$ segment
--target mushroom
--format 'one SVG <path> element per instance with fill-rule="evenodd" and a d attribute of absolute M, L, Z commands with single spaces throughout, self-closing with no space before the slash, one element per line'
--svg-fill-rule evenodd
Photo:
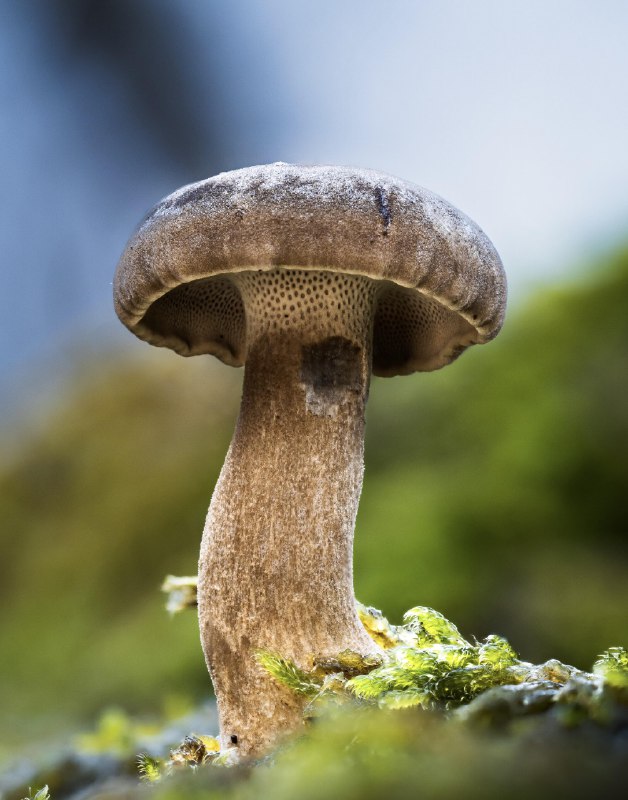
<path fill-rule="evenodd" d="M 198 599 L 201 640 L 218 701 L 222 746 L 257 755 L 301 723 L 303 702 L 272 680 L 254 660 L 257 649 L 266 647 L 306 667 L 312 655 L 332 655 L 349 648 L 365 655 L 378 651 L 358 619 L 353 589 L 352 552 L 355 519 L 362 485 L 365 409 L 371 375 L 392 376 L 437 369 L 450 363 L 471 345 L 485 343 L 499 333 L 505 308 L 506 284 L 500 257 L 479 227 L 447 202 L 426 190 L 379 172 L 333 166 L 296 166 L 280 163 L 227 172 L 182 188 L 165 198 L 150 212 L 131 239 L 119 263 L 114 282 L 115 308 L 122 322 L 140 338 L 186 356 L 211 353 L 230 366 L 246 365 L 241 406 L 235 432 L 209 507 L 200 553 Z"/>

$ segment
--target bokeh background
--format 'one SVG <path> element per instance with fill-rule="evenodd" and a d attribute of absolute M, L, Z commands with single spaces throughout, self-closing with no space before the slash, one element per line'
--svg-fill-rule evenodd
<path fill-rule="evenodd" d="M 628 645 L 628 564 L 626 498 L 628 483 L 628 6 L 623 2 L 456 0 L 321 0 L 317 2 L 214 0 L 10 0 L 0 3 L 0 159 L 2 172 L 0 340 L 0 756 L 23 742 L 88 726 L 109 705 L 146 715 L 210 695 L 194 614 L 168 620 L 158 588 L 165 573 L 194 574 L 203 520 L 237 414 L 241 374 L 207 358 L 186 360 L 136 341 L 115 319 L 111 301 L 111 276 L 128 236 L 147 210 L 170 190 L 220 171 L 274 160 L 368 166 L 413 180 L 441 194 L 481 224 L 502 255 L 510 280 L 510 311 L 502 336 L 441 372 L 373 382 L 369 412 L 365 483 L 356 536 L 356 594 L 396 620 L 412 604 L 432 605 L 457 622 L 465 634 L 502 633 L 530 661 L 556 657 L 586 668 L 607 645 Z"/>

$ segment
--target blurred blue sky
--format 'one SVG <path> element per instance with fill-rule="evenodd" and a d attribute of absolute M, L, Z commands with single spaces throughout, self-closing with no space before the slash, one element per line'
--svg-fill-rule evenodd
<path fill-rule="evenodd" d="M 431 188 L 472 216 L 496 243 L 509 274 L 513 304 L 536 282 L 564 277 L 590 255 L 626 238 L 628 223 L 628 3 L 618 0 L 510 0 L 389 0 L 317 0 L 316 4 L 287 0 L 177 0 L 7 0 L 0 3 L 0 135 L 4 201 L 0 222 L 3 282 L 0 297 L 0 398 L 42 364 L 61 364 L 71 358 L 72 342 L 109 341 L 140 347 L 120 326 L 112 311 L 110 281 L 120 252 L 140 218 L 160 197 L 183 184 L 228 169 L 276 160 L 360 165 L 387 171 Z"/>

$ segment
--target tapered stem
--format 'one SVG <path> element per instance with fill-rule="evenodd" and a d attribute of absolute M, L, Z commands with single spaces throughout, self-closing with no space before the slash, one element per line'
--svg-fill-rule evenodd
<path fill-rule="evenodd" d="M 256 648 L 270 649 L 307 667 L 312 654 L 336 654 L 347 647 L 365 653 L 378 650 L 358 620 L 354 599 L 352 559 L 353 532 L 363 477 L 364 412 L 369 388 L 373 292 L 363 278 L 361 291 L 365 298 L 357 321 L 321 325 L 319 320 L 288 331 L 284 326 L 251 321 L 248 328 L 251 339 L 247 360 L 241 408 L 236 430 L 211 502 L 204 533 L 199 568 L 199 614 L 202 644 L 217 696 L 223 746 L 237 746 L 244 755 L 263 752 L 283 734 L 300 726 L 303 703 L 262 671 L 253 658 Z"/>

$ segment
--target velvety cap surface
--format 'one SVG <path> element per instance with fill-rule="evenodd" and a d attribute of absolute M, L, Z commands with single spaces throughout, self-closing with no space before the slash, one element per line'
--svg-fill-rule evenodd
<path fill-rule="evenodd" d="M 374 372 L 385 376 L 444 366 L 469 345 L 489 341 L 501 328 L 506 304 L 506 283 L 501 261 L 489 239 L 475 223 L 437 195 L 417 186 L 375 171 L 332 166 L 297 166 L 279 163 L 227 172 L 177 190 L 159 203 L 148 215 L 129 242 L 118 265 L 114 283 L 115 309 L 122 322 L 140 338 L 185 355 L 212 353 L 229 364 L 240 365 L 244 358 L 236 344 L 245 325 L 245 308 L 229 277 L 230 273 L 287 267 L 358 274 L 387 283 L 374 322 Z M 196 321 L 200 312 L 208 316 L 201 335 Z M 428 351 L 420 344 L 426 335 L 435 341 Z M 403 328 L 401 344 L 396 344 L 397 331 Z"/>

